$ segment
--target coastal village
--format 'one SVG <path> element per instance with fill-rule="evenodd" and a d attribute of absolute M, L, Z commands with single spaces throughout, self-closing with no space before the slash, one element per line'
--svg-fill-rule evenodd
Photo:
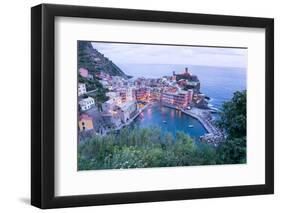
<path fill-rule="evenodd" d="M 204 127 L 207 133 L 200 137 L 200 141 L 209 143 L 217 146 L 224 137 L 221 130 L 214 125 L 211 114 L 215 111 L 207 106 L 209 97 L 200 92 L 200 82 L 197 76 L 192 74 L 192 72 L 187 68 L 180 73 L 172 72 L 170 76 L 164 76 L 160 78 L 134 78 L 126 76 L 111 75 L 101 70 L 94 73 L 85 68 L 81 67 L 78 70 L 79 79 L 78 86 L 78 104 L 79 110 L 78 115 L 79 117 L 78 122 L 79 138 L 89 137 L 94 134 L 102 136 L 130 125 L 147 107 L 154 103 L 158 103 L 164 106 L 176 109 L 193 117 L 199 121 Z M 98 81 L 104 89 L 106 98 L 102 101 L 96 102 L 97 90 L 90 85 L 92 81 Z M 97 55 L 94 59 L 96 64 L 101 63 L 102 58 Z"/>
<path fill-rule="evenodd" d="M 234 79 L 245 81 L 245 73 L 241 73 L 228 67 L 195 66 L 183 55 L 177 51 L 178 47 L 165 47 L 156 45 L 111 43 L 84 41 L 77 41 L 77 96 L 77 165 L 78 171 L 85 170 L 145 168 L 233 164 L 247 164 L 246 128 L 247 114 L 247 91 L 243 89 L 246 82 L 231 84 Z M 173 52 L 179 62 L 175 63 L 170 57 Z M 134 54 L 138 52 L 136 48 L 143 48 L 143 54 Z M 129 57 L 125 53 L 129 51 L 133 55 Z M 199 46 L 196 51 L 200 52 L 202 50 Z M 159 47 L 158 51 L 154 52 L 154 48 Z"/>

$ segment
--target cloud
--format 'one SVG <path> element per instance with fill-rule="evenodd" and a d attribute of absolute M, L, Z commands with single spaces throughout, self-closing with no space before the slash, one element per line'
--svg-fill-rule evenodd
<path fill-rule="evenodd" d="M 205 47 L 183 46 L 161 45 L 137 44 L 112 43 L 96 42 L 92 42 L 92 46 L 96 49 L 102 53 L 116 64 L 175 64 L 198 65 L 208 66 L 241 67 L 247 67 L 247 49 L 235 48 L 227 48 Z"/>

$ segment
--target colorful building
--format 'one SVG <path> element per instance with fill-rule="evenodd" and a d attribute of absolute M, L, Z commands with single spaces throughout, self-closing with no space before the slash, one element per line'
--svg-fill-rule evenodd
<path fill-rule="evenodd" d="M 114 99 L 110 99 L 108 100 L 102 104 L 102 111 L 104 112 L 108 112 L 113 111 L 117 103 L 118 102 L 114 101 Z M 121 104 L 121 101 L 120 102 Z"/>
<path fill-rule="evenodd" d="M 189 106 L 192 102 L 193 98 L 193 93 L 194 93 L 192 89 L 189 89 L 187 92 L 187 97 Z"/>
<path fill-rule="evenodd" d="M 178 90 L 170 89 L 163 92 L 161 98 L 161 102 L 165 105 L 181 108 L 186 108 L 188 105 L 188 91 Z"/>
<path fill-rule="evenodd" d="M 117 106 L 121 109 L 120 110 L 121 120 L 124 122 L 126 122 L 131 118 L 137 113 L 137 105 L 135 101 L 131 101 L 129 102 L 123 103 Z"/>
<path fill-rule="evenodd" d="M 150 99 L 154 101 L 160 101 L 161 99 L 161 88 L 153 88 L 150 92 Z"/>
<path fill-rule="evenodd" d="M 170 106 L 174 105 L 174 93 L 168 92 L 163 92 L 161 98 L 161 102 L 165 105 L 172 105 Z"/>
<path fill-rule="evenodd" d="M 118 89 L 117 91 L 118 91 L 122 101 L 122 103 L 130 101 L 133 101 L 134 100 L 133 89 L 129 87 L 125 87 L 125 88 Z"/>
<path fill-rule="evenodd" d="M 86 94 L 87 90 L 86 92 L 86 84 L 82 83 L 78 83 L 78 96 L 80 96 L 84 94 Z"/>
<path fill-rule="evenodd" d="M 85 111 L 92 108 L 94 105 L 95 107 L 95 102 L 93 98 L 91 97 L 87 97 L 89 98 L 85 98 L 79 101 L 79 104 L 82 111 Z"/>
<path fill-rule="evenodd" d="M 87 114 L 83 114 L 79 116 L 79 120 L 78 124 L 80 132 L 89 130 L 93 130 L 94 129 L 93 122 L 92 118 Z"/>
<path fill-rule="evenodd" d="M 173 103 L 177 106 L 181 108 L 184 108 L 188 106 L 188 98 L 187 91 L 180 90 L 174 97 L 175 103 Z"/>
<path fill-rule="evenodd" d="M 126 102 L 127 98 L 127 91 L 124 87 L 124 89 L 120 89 L 119 92 L 122 102 L 122 103 Z"/>
<path fill-rule="evenodd" d="M 89 74 L 87 69 L 83 68 L 80 68 L 79 71 L 79 73 L 82 77 L 87 78 L 88 78 L 88 74 Z"/>
<path fill-rule="evenodd" d="M 109 91 L 111 92 L 107 92 L 106 95 L 108 97 L 110 98 L 108 99 L 113 99 L 120 98 L 120 96 L 118 92 L 114 91 Z"/>
<path fill-rule="evenodd" d="M 136 89 L 135 92 L 136 100 L 139 101 L 144 101 L 144 102 L 148 101 L 150 96 L 150 92 L 148 88 L 138 88 L 140 89 Z"/>
<path fill-rule="evenodd" d="M 100 72 L 96 74 L 96 78 L 97 77 L 104 80 L 111 80 L 112 78 L 110 75 L 104 72 Z"/>

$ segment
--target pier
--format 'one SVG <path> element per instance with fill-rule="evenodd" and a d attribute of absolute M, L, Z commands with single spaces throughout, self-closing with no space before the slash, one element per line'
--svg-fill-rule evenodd
<path fill-rule="evenodd" d="M 184 113 L 187 114 L 192 117 L 200 121 L 200 122 L 204 127 L 207 131 L 209 133 L 214 134 L 218 131 L 209 120 L 207 117 L 206 113 L 211 113 L 207 110 L 196 108 L 191 108 L 193 109 L 185 110 L 180 110 Z"/>
<path fill-rule="evenodd" d="M 188 110 L 184 110 L 182 109 L 181 111 L 198 120 L 204 127 L 207 131 L 208 133 L 200 137 L 201 141 L 210 143 L 215 145 L 216 146 L 223 140 L 224 136 L 221 130 L 215 126 L 214 125 L 209 117 L 211 112 L 211 110 L 205 109 L 194 108 L 196 107 L 193 108 Z"/>
<path fill-rule="evenodd" d="M 194 107 L 190 109 L 182 109 L 175 106 L 166 104 L 162 104 L 163 106 L 179 110 L 184 113 L 196 119 L 201 123 L 208 133 L 207 133 L 200 137 L 200 141 L 210 143 L 216 146 L 223 140 L 224 136 L 221 130 L 214 125 L 211 120 L 211 116 L 210 113 L 215 111 L 213 110 L 215 109 L 203 109 L 195 107 Z"/>

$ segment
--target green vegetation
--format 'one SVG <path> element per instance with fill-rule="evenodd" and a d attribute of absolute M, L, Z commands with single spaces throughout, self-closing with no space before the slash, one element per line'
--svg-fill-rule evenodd
<path fill-rule="evenodd" d="M 153 128 L 136 128 L 132 129 L 126 128 L 121 130 L 119 134 L 110 134 L 104 137 L 94 136 L 90 139 L 83 141 L 79 144 L 78 165 L 79 170 L 106 169 L 133 168 L 164 167 L 175 166 L 204 165 L 215 164 L 216 154 L 214 148 L 203 143 L 202 146 L 198 147 L 189 136 L 182 132 L 177 132 L 175 139 L 170 133 L 161 133 L 161 129 L 155 127 Z"/>
<path fill-rule="evenodd" d="M 86 85 L 87 91 L 94 91 L 91 93 L 87 95 L 90 96 L 94 98 L 97 105 L 99 106 L 103 103 L 109 99 L 106 95 L 106 92 L 108 92 L 108 89 L 104 88 L 102 84 L 99 82 L 97 78 L 92 79 L 92 80 L 84 78 L 79 74 L 78 77 L 78 81 L 81 83 L 85 83 Z"/>
<path fill-rule="evenodd" d="M 187 135 L 182 132 L 177 132 L 175 138 L 169 133 L 163 133 L 158 127 L 146 128 L 124 128 L 117 134 L 110 134 L 103 137 L 97 136 L 79 142 L 78 153 L 78 170 L 106 169 L 135 168 L 162 167 L 199 165 L 231 164 L 246 163 L 246 91 L 241 92 L 236 92 L 231 100 L 223 105 L 223 107 L 218 125 L 225 130 L 227 136 L 225 140 L 216 148 L 211 145 L 202 143 L 198 145 Z"/>
<path fill-rule="evenodd" d="M 89 72 L 94 73 L 98 71 L 95 67 L 95 63 L 93 63 L 94 59 L 92 55 L 91 57 L 91 52 L 92 46 L 91 48 L 91 43 L 86 41 L 78 41 L 78 69 L 81 68 L 86 68 Z"/>
<path fill-rule="evenodd" d="M 102 54 L 93 48 L 91 42 L 87 41 L 78 41 L 78 69 L 83 68 L 88 69 L 89 73 L 93 75 L 93 79 L 89 79 L 83 78 L 78 72 L 78 82 L 86 84 L 87 91 L 95 91 L 87 95 L 94 98 L 97 105 L 101 108 L 101 104 L 108 100 L 108 98 L 106 95 L 107 89 L 103 87 L 99 80 L 95 75 L 99 72 L 103 72 L 113 76 L 121 76 L 125 78 L 129 77 L 125 75 L 119 67 L 118 67 L 111 61 Z"/>
<path fill-rule="evenodd" d="M 224 103 L 222 112 L 218 124 L 221 128 L 225 130 L 227 136 L 225 142 L 221 143 L 217 150 L 218 156 L 218 163 L 231 164 L 246 163 L 246 120 L 247 122 L 246 115 L 246 90 L 241 92 L 235 92 L 233 97 L 231 101 Z"/>
<path fill-rule="evenodd" d="M 86 68 L 91 74 L 95 74 L 101 71 L 108 74 L 112 76 L 121 76 L 125 78 L 127 78 L 127 77 L 123 71 L 116 65 L 102 54 L 95 49 L 93 47 L 90 41 L 78 41 L 78 69 L 81 68 Z"/>

